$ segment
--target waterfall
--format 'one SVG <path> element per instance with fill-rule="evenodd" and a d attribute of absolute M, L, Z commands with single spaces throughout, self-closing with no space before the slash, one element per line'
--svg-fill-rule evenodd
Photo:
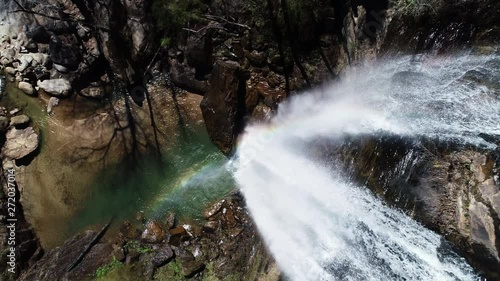
<path fill-rule="evenodd" d="M 435 56 L 405 57 L 380 62 L 370 68 L 354 69 L 338 83 L 317 91 L 296 96 L 281 106 L 277 115 L 268 125 L 256 124 L 247 128 L 238 145 L 236 155 L 230 164 L 238 185 L 246 199 L 248 207 L 265 241 L 281 269 L 290 280 L 310 281 L 325 280 L 480 280 L 464 259 L 453 252 L 442 237 L 419 224 L 400 211 L 389 207 L 363 187 L 352 183 L 340 168 L 333 170 L 308 153 L 307 144 L 319 138 L 341 143 L 346 136 L 391 134 L 416 139 L 423 137 L 480 146 L 486 149 L 497 147 L 482 138 L 481 134 L 500 135 L 499 54 L 481 55 L 470 53 L 444 57 Z"/>

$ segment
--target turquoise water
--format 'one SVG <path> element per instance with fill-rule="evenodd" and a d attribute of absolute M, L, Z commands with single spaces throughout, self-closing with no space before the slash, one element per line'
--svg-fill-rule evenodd
<path fill-rule="evenodd" d="M 235 187 L 232 177 L 225 168 L 226 159 L 210 141 L 207 134 L 203 129 L 197 132 L 188 131 L 177 145 L 162 155 L 161 159 L 154 156 L 148 156 L 134 161 L 130 160 L 103 171 L 98 177 L 88 200 L 84 205 L 85 207 L 74 217 L 70 226 L 70 232 L 75 232 L 90 226 L 104 223 L 114 216 L 120 221 L 125 220 L 133 220 L 138 212 L 143 211 L 146 218 L 162 220 L 168 212 L 173 211 L 181 219 L 187 220 L 200 219 L 207 205 L 222 198 Z"/>
<path fill-rule="evenodd" d="M 55 211 L 51 216 L 58 222 L 52 223 L 41 220 L 46 214 L 33 212 L 33 219 L 42 240 L 48 248 L 55 246 L 78 232 L 89 228 L 98 229 L 112 217 L 116 218 L 115 226 L 119 226 L 121 221 L 134 219 L 139 211 L 144 212 L 144 217 L 160 220 L 164 219 L 166 213 L 173 211 L 181 221 L 199 220 L 206 206 L 222 198 L 236 187 L 232 178 L 225 168 L 226 158 L 211 142 L 203 124 L 186 124 L 171 136 L 172 140 L 161 156 L 149 155 L 138 156 L 134 159 L 128 159 L 102 169 L 90 189 L 77 196 L 70 194 L 76 190 L 81 190 L 80 186 L 74 186 L 67 190 L 72 197 L 85 199 L 76 200 L 73 207 L 78 210 L 74 215 L 71 209 L 71 214 L 67 217 L 60 208 L 47 209 L 45 205 L 39 209 L 43 211 Z M 44 103 L 39 98 L 27 96 L 15 87 L 14 83 L 7 83 L 7 93 L 0 101 L 2 105 L 11 108 L 16 107 L 32 118 L 33 126 L 39 129 L 41 138 L 39 159 L 45 160 L 49 154 L 58 153 L 55 146 L 48 147 L 48 121 L 53 118 L 73 120 L 86 117 L 104 106 L 102 102 L 88 101 L 77 96 L 72 97 L 72 101 L 64 101 L 58 107 L 57 116 L 50 116 L 45 112 Z M 78 99 L 79 108 L 73 108 L 74 99 Z M 47 171 L 55 172 L 58 167 L 48 167 Z M 58 193 L 57 186 L 51 186 L 50 190 Z M 74 176 L 79 177 L 79 171 L 75 168 Z M 61 166 L 64 162 L 53 164 Z M 70 178 L 63 182 L 71 182 Z M 37 196 L 35 200 L 43 200 Z M 89 175 L 82 172 L 84 177 Z"/>

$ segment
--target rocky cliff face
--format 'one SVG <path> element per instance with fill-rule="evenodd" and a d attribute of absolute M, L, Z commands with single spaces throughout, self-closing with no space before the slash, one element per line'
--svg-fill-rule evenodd
<path fill-rule="evenodd" d="M 420 142 L 399 137 L 386 136 L 379 138 L 367 138 L 352 141 L 338 148 L 319 141 L 315 149 L 324 160 L 325 151 L 331 151 L 325 159 L 336 164 L 339 158 L 342 166 L 352 172 L 353 180 L 366 185 L 393 206 L 401 209 L 429 228 L 443 235 L 449 241 L 489 280 L 497 280 L 500 263 L 499 246 L 499 203 L 500 189 L 498 185 L 499 166 L 498 151 L 487 151 L 457 144 L 441 143 L 435 140 L 427 140 Z"/>
<path fill-rule="evenodd" d="M 82 99 L 112 101 L 111 106 L 87 119 L 69 120 L 85 137 L 85 142 L 101 147 L 106 136 L 116 134 L 116 128 L 134 137 L 137 127 L 130 124 L 148 125 L 149 94 L 155 95 L 147 84 L 153 77 L 164 77 L 160 87 L 169 88 L 168 95 L 186 90 L 204 96 L 200 105 L 211 139 L 225 154 L 230 155 L 239 133 L 248 121 L 270 119 L 281 101 L 301 90 L 336 79 L 347 67 L 370 62 L 382 54 L 400 51 L 446 51 L 450 48 L 491 43 L 498 39 L 498 2 L 491 0 L 470 0 L 451 3 L 440 1 L 405 1 L 338 1 L 316 0 L 312 1 L 272 0 L 246 1 L 205 1 L 196 20 L 185 24 L 168 44 L 161 45 L 162 37 L 153 20 L 153 0 L 49 0 L 45 1 L 20 1 L 22 8 L 9 1 L 11 9 L 22 10 L 9 16 L 19 24 L 0 37 L 0 66 L 25 94 L 45 101 L 49 114 L 59 102 L 78 106 Z M 415 173 L 422 179 L 412 181 L 412 199 L 404 207 L 412 211 L 420 221 L 446 235 L 474 260 L 480 261 L 492 277 L 498 262 L 498 192 L 492 181 L 496 166 L 493 156 L 480 151 L 463 150 L 457 151 L 442 151 L 437 155 L 424 154 L 427 160 Z M 204 235 L 190 234 L 188 239 L 214 257 L 198 259 L 181 251 L 175 253 L 189 265 L 207 266 L 214 260 L 224 265 L 233 250 L 243 245 L 245 252 L 235 258 L 234 266 L 213 270 L 220 278 L 240 266 L 245 270 L 251 270 L 248 265 L 240 265 L 259 249 L 250 249 L 250 245 L 261 243 L 249 220 L 234 223 L 224 234 L 207 234 L 233 218 L 216 218 L 203 227 Z M 388 159 L 366 160 L 373 150 L 367 155 L 359 154 L 361 166 L 356 168 L 360 178 L 369 181 L 376 191 L 388 190 L 388 199 L 401 195 L 394 182 L 378 182 L 380 174 L 368 173 L 374 167 Z M 24 275 L 26 280 L 48 276 L 56 272 L 49 266 L 77 242 L 73 239 L 46 255 L 39 265 Z M 112 256 L 103 259 L 72 277 L 90 277 L 98 268 L 112 261 Z M 101 117 L 109 121 L 105 134 L 93 134 L 95 128 L 103 124 Z M 154 133 L 148 133 L 145 147 L 154 147 Z M 0 123 L 7 130 L 11 121 L 11 115 Z M 34 245 L 32 234 L 27 230 L 26 241 Z M 134 118 L 133 110 L 141 107 L 140 118 Z M 158 115 L 164 103 L 159 102 L 153 115 Z M 216 243 L 222 236 L 228 242 L 222 246 Z M 359 145 L 368 149 L 374 146 L 368 142 Z M 130 144 L 138 140 L 131 137 L 123 142 Z M 242 201 L 235 201 L 234 206 L 238 212 Z M 164 274 L 176 274 L 174 268 L 169 268 Z M 98 250 L 109 249 L 107 244 L 98 246 Z M 197 249 L 186 246 L 193 256 Z M 39 256 L 30 252 L 26 260 Z M 70 140 L 78 147 L 78 142 L 76 137 Z M 132 260 L 142 255 L 127 255 Z M 167 91 L 159 92 L 159 101 Z M 401 147 L 388 141 L 390 147 Z M 152 260 L 149 255 L 140 260 Z M 200 279 L 204 273 L 195 272 Z M 155 253 L 164 246 L 154 248 Z M 392 159 L 396 163 L 402 159 Z"/>

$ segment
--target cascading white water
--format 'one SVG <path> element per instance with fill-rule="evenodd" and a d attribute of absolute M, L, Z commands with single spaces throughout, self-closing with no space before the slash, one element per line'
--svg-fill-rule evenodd
<path fill-rule="evenodd" d="M 343 78 L 342 82 L 324 90 L 295 97 L 281 107 L 277 116 L 268 125 L 253 125 L 247 129 L 238 147 L 236 156 L 232 163 L 236 180 L 247 201 L 251 213 L 270 250 L 284 273 L 292 280 L 308 281 L 329 280 L 475 280 L 479 279 L 465 260 L 448 249 L 440 236 L 417 223 L 400 211 L 388 207 L 364 188 L 351 183 L 338 172 L 324 167 L 306 152 L 307 141 L 325 137 L 340 143 L 345 136 L 386 134 L 403 135 L 416 138 L 421 136 L 462 142 L 488 147 L 494 147 L 477 135 L 484 133 L 500 136 L 499 54 L 483 55 L 463 55 L 451 57 L 403 58 L 378 64 L 369 69 L 357 70 Z"/>

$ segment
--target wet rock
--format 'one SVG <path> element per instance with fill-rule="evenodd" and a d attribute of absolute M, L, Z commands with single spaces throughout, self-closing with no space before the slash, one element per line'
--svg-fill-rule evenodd
<path fill-rule="evenodd" d="M 21 129 L 11 128 L 6 135 L 6 140 L 4 146 L 2 150 L 2 154 L 7 157 L 13 159 L 20 159 L 30 154 L 35 151 L 38 147 L 39 142 L 38 135 L 32 127 L 27 127 L 29 128 Z"/>
<path fill-rule="evenodd" d="M 485 245 L 492 253 L 494 256 L 498 256 L 495 244 L 496 243 L 495 226 L 494 222 L 487 207 L 482 203 L 473 201 L 469 208 L 470 219 L 471 225 L 471 238 L 477 243 Z"/>
<path fill-rule="evenodd" d="M 140 212 L 137 212 L 135 217 L 136 221 L 143 223 L 145 222 L 144 212 L 142 211 L 138 211 Z"/>
<path fill-rule="evenodd" d="M 10 122 L 10 126 L 21 127 L 29 124 L 30 120 L 30 118 L 26 115 L 22 114 L 24 115 L 20 115 L 12 117 L 11 116 Z"/>
<path fill-rule="evenodd" d="M 152 262 L 155 267 L 160 267 L 164 265 L 170 261 L 174 256 L 174 253 L 170 246 L 166 245 L 163 245 L 160 249 L 156 251 L 156 252 L 151 259 Z"/>
<path fill-rule="evenodd" d="M 187 231 L 186 230 L 183 226 L 179 226 L 175 228 L 169 230 L 170 237 L 169 240 L 169 244 L 176 246 L 179 246 L 184 236 L 188 235 Z"/>
<path fill-rule="evenodd" d="M 176 223 L 176 218 L 174 213 L 173 212 L 169 212 L 166 216 L 165 222 L 165 226 L 167 230 L 174 228 Z"/>
<path fill-rule="evenodd" d="M 69 81 L 63 78 L 59 78 L 61 79 L 52 79 L 48 80 L 40 81 L 37 82 L 37 86 L 41 89 L 48 94 L 58 97 L 65 97 L 69 95 L 72 89 L 71 85 Z"/>
<path fill-rule="evenodd" d="M 219 227 L 219 222 L 217 221 L 208 221 L 208 222 L 204 224 L 203 229 L 204 232 L 210 233 L 214 233 Z"/>
<path fill-rule="evenodd" d="M 208 219 L 212 217 L 220 211 L 222 207 L 225 202 L 225 200 L 222 200 L 214 204 L 208 208 L 204 211 L 204 216 L 207 220 Z"/>
<path fill-rule="evenodd" d="M 254 120 L 262 122 L 266 122 L 270 121 L 273 115 L 273 109 L 270 107 L 262 103 L 259 103 L 255 108 L 252 114 L 253 121 Z"/>
<path fill-rule="evenodd" d="M 146 224 L 146 228 L 142 234 L 141 237 L 142 240 L 147 243 L 161 243 L 166 237 L 166 233 L 160 225 L 160 224 L 155 221 L 151 220 Z"/>
<path fill-rule="evenodd" d="M 31 95 L 32 95 L 36 92 L 35 91 L 33 87 L 30 83 L 22 81 L 23 82 L 19 82 L 18 87 L 18 88 L 26 94 Z"/>

